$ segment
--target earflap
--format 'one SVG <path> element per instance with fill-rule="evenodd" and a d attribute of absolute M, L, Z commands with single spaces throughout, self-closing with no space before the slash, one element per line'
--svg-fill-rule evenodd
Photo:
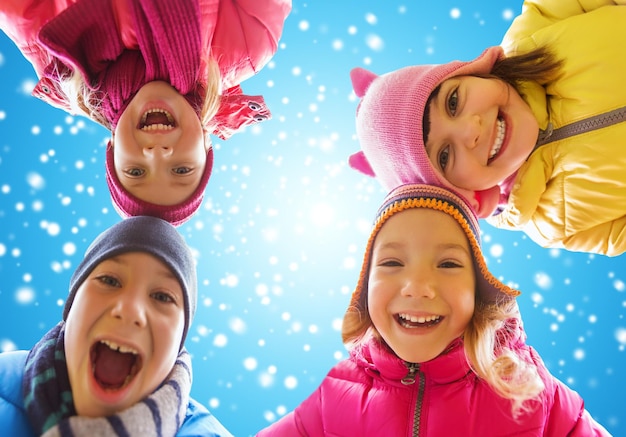
<path fill-rule="evenodd" d="M 476 213 L 479 218 L 486 218 L 492 215 L 498 206 L 500 201 L 500 186 L 495 186 L 488 189 L 475 192 L 474 198 L 476 202 L 476 206 L 471 202 L 474 209 Z"/>
<path fill-rule="evenodd" d="M 360 172 L 365 175 L 372 177 L 376 176 L 367 159 L 363 151 L 359 151 L 351 155 L 348 160 L 350 167 Z"/>
<path fill-rule="evenodd" d="M 351 70 L 350 75 L 354 91 L 358 98 L 362 98 L 366 94 L 367 90 L 374 79 L 378 77 L 377 75 L 367 70 L 360 67 L 356 67 Z"/>

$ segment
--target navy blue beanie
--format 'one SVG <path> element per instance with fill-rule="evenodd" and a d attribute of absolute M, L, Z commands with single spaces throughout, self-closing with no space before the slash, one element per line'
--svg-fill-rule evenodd
<path fill-rule="evenodd" d="M 70 281 L 70 290 L 64 309 L 62 320 L 66 320 L 77 291 L 80 286 L 97 265 L 107 259 L 129 252 L 145 252 L 155 257 L 164 263 L 172 272 L 180 283 L 184 298 L 185 324 L 181 344 L 181 350 L 194 316 L 197 303 L 197 277 L 195 264 L 191 251 L 182 237 L 170 223 L 155 217 L 137 216 L 123 220 L 101 233 L 92 243 L 87 250 L 83 259 L 75 271 Z"/>

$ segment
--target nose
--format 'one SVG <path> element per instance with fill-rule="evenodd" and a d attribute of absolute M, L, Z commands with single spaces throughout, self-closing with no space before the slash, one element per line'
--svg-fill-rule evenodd
<path fill-rule="evenodd" d="M 481 130 L 481 120 L 479 115 L 473 114 L 466 117 L 458 128 L 457 133 L 459 142 L 465 147 L 469 149 L 473 149 L 477 146 Z"/>
<path fill-rule="evenodd" d="M 147 321 L 144 302 L 138 294 L 130 291 L 125 291 L 124 293 L 120 294 L 118 299 L 115 303 L 111 312 L 112 316 L 124 323 L 130 323 L 140 327 L 144 327 Z"/>
<path fill-rule="evenodd" d="M 431 299 L 435 297 L 436 293 L 436 288 L 434 282 L 429 274 L 422 270 L 414 270 L 407 275 L 401 289 L 401 295 L 407 297 L 421 297 Z"/>
<path fill-rule="evenodd" d="M 158 156 L 165 158 L 169 158 L 173 152 L 173 148 L 168 146 L 160 145 L 151 145 L 143 147 L 143 152 L 144 156 L 150 158 Z"/>

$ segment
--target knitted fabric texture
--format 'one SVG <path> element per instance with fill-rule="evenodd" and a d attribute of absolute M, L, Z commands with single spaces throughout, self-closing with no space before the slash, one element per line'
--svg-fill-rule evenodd
<path fill-rule="evenodd" d="M 159 205 L 144 201 L 133 195 L 124 188 L 119 179 L 115 170 L 113 154 L 113 148 L 109 142 L 106 153 L 106 180 L 111 195 L 111 199 L 116 210 L 122 218 L 144 215 L 157 217 L 167 221 L 175 226 L 179 226 L 188 220 L 201 206 L 205 190 L 211 174 L 213 165 L 213 150 L 210 146 L 206 156 L 206 161 L 204 171 L 198 185 L 194 191 L 187 199 L 180 203 L 175 205 Z"/>
<path fill-rule="evenodd" d="M 363 262 L 358 282 L 352 296 L 349 308 L 357 308 L 362 311 L 367 311 L 367 288 L 372 251 L 377 235 L 387 220 L 395 214 L 412 208 L 426 208 L 443 212 L 455 219 L 467 237 L 472 255 L 476 278 L 476 288 L 482 300 L 488 304 L 517 297 L 521 293 L 505 285 L 492 275 L 488 269 L 481 250 L 480 231 L 477 216 L 461 197 L 444 188 L 428 185 L 414 184 L 401 186 L 392 191 L 385 199 L 377 214 L 366 248 Z"/>
<path fill-rule="evenodd" d="M 100 234 L 92 243 L 87 250 L 83 259 L 75 271 L 70 281 L 70 289 L 63 313 L 63 320 L 66 320 L 78 289 L 96 267 L 105 260 L 130 252 L 144 252 L 153 256 L 165 264 L 172 272 L 180 284 L 184 298 L 185 324 L 180 346 L 182 350 L 189 327 L 191 324 L 196 310 L 197 300 L 197 277 L 195 263 L 192 253 L 182 237 L 173 226 L 163 220 L 154 217 L 140 216 L 123 220 Z"/>
<path fill-rule="evenodd" d="M 41 34 L 42 42 L 61 60 L 75 66 L 89 81 L 97 96 L 97 109 L 100 121 L 107 129 L 114 130 L 122 114 L 139 89 L 148 82 L 159 80 L 169 83 L 185 97 L 199 117 L 205 94 L 204 87 L 199 80 L 202 53 L 199 6 L 197 1 L 180 1 L 167 3 L 150 0 L 139 0 L 129 3 L 135 26 L 138 46 L 138 50 L 126 50 L 118 32 L 111 6 L 106 2 L 77 2 L 43 27 Z M 106 178 L 116 211 L 124 218 L 139 215 L 152 215 L 168 221 L 177 226 L 189 219 L 200 207 L 205 189 L 212 171 L 213 157 L 209 146 L 204 172 L 198 186 L 191 196 L 179 204 L 166 206 L 143 201 L 129 193 L 121 184 L 114 170 L 113 155 L 107 146 L 106 163 Z M 69 74 L 69 70 L 64 65 L 51 65 L 50 77 L 55 78 L 59 69 Z"/>
<path fill-rule="evenodd" d="M 45 437 L 94 435 L 101 436 L 175 436 L 184 420 L 190 395 L 192 379 L 190 356 L 185 349 L 181 350 L 171 372 L 165 380 L 155 391 L 139 402 L 122 411 L 108 417 L 85 417 L 76 415 L 68 374 L 64 350 L 64 335 L 65 323 L 61 322 L 53 328 L 36 344 L 27 357 L 23 383 L 24 403 L 31 425 L 37 434 Z"/>
<path fill-rule="evenodd" d="M 349 160 L 350 166 L 369 176 L 376 177 L 387 192 L 403 184 L 431 184 L 452 187 L 432 165 L 426 152 L 423 135 L 423 118 L 427 100 L 435 88 L 444 81 L 455 76 L 466 75 L 485 74 L 490 72 L 495 62 L 502 54 L 501 47 L 490 47 L 474 60 L 469 62 L 454 61 L 446 64 L 410 66 L 379 76 L 361 68 L 352 69 L 351 78 L 356 95 L 362 98 L 358 106 L 356 116 L 356 131 L 362 150 L 352 155 Z"/>

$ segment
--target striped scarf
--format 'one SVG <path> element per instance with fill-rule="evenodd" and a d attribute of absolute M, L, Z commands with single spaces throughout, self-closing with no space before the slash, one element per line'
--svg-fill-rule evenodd
<path fill-rule="evenodd" d="M 182 349 L 172 371 L 160 387 L 140 402 L 112 416 L 96 418 L 77 416 L 74 407 L 64 353 L 64 322 L 60 322 L 41 339 L 30 352 L 26 361 L 23 384 L 24 403 L 31 425 L 36 433 L 45 437 L 94 435 L 103 436 L 133 436 L 146 435 L 163 437 L 176 435 L 185 417 L 190 394 L 192 374 L 190 357 L 186 350 Z"/>

